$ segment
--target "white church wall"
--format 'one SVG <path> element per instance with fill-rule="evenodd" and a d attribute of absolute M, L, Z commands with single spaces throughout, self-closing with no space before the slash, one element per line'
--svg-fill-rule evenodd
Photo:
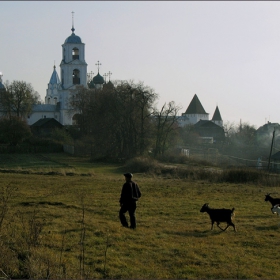
<path fill-rule="evenodd" d="M 209 114 L 186 114 L 185 116 L 189 118 L 189 120 L 190 124 L 194 124 L 201 120 L 209 120 Z"/>

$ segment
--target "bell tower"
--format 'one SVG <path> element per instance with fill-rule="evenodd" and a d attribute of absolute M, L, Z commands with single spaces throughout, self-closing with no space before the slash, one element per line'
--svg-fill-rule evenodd
<path fill-rule="evenodd" d="M 87 87 L 87 64 L 85 61 L 85 45 L 79 36 L 75 35 L 74 30 L 75 32 L 74 23 L 74 12 L 72 12 L 72 34 L 67 38 L 62 46 L 62 60 L 60 65 L 61 71 L 61 79 L 62 89 L 66 90 L 71 88 L 72 89 L 77 85 L 82 85 Z"/>

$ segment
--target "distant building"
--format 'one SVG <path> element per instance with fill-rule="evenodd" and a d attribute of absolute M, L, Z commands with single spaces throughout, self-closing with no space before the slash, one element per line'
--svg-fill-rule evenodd
<path fill-rule="evenodd" d="M 202 105 L 197 95 L 195 94 L 188 107 L 186 111 L 182 115 L 178 117 L 178 124 L 181 128 L 187 125 L 193 125 L 194 131 L 200 138 L 201 142 L 210 144 L 216 142 L 224 141 L 225 137 L 223 126 L 223 121 L 218 107 L 217 105 L 211 121 L 209 118 L 209 114 L 205 110 Z"/>
<path fill-rule="evenodd" d="M 72 34 L 68 36 L 62 45 L 62 57 L 60 65 L 60 78 L 58 73 L 55 65 L 54 65 L 46 91 L 45 100 L 45 104 L 34 104 L 31 112 L 27 119 L 27 123 L 31 125 L 42 119 L 54 119 L 62 125 L 75 125 L 79 112 L 71 110 L 70 106 L 70 102 L 73 95 L 73 90 L 78 86 L 83 86 L 86 88 L 99 90 L 105 88 L 112 88 L 113 84 L 110 80 L 110 72 L 108 73 L 109 79 L 108 83 L 100 74 L 99 71 L 100 62 L 96 64 L 98 68 L 98 72 L 96 76 L 92 77 L 92 74 L 87 73 L 87 64 L 85 60 L 85 46 L 80 37 L 75 34 L 74 24 L 72 22 Z M 209 113 L 206 113 L 197 95 L 195 94 L 187 109 L 182 115 L 178 117 L 178 123 L 180 127 L 187 125 L 193 125 L 201 121 L 209 121 Z M 213 116 L 211 122 L 221 127 L 223 126 L 223 121 L 218 106 L 217 106 Z M 0 89 L 5 90 L 2 80 L 0 75 Z"/>
<path fill-rule="evenodd" d="M 212 122 L 213 122 L 218 125 L 218 126 L 223 127 L 223 120 L 222 120 L 220 112 L 218 107 L 217 105 L 214 113 L 214 114 L 212 118 Z"/>
<path fill-rule="evenodd" d="M 180 127 L 182 127 L 186 125 L 193 125 L 197 123 L 201 120 L 209 121 L 209 113 L 206 113 L 206 112 L 201 103 L 197 95 L 195 94 L 188 107 L 186 111 L 179 117 L 178 118 L 178 123 Z M 211 122 L 212 122 L 221 127 L 223 126 L 223 122 L 218 106 L 217 106 L 212 119 Z"/>
<path fill-rule="evenodd" d="M 194 125 L 194 130 L 199 136 L 203 141 L 204 138 L 204 140 L 212 138 L 214 142 L 222 142 L 225 140 L 225 136 L 224 129 L 220 126 L 211 121 L 207 120 L 201 120 L 195 124 Z"/>
<path fill-rule="evenodd" d="M 39 120 L 30 126 L 32 133 L 37 136 L 42 136 L 49 135 L 50 133 L 56 129 L 62 129 L 63 127 L 63 125 L 53 118 L 44 118 Z"/>
<path fill-rule="evenodd" d="M 280 145 L 280 137 L 278 137 L 280 134 L 280 124 L 276 123 L 267 122 L 266 124 L 260 127 L 256 130 L 256 142 L 261 145 L 271 145 L 273 134 L 274 129 L 275 131 L 274 144 Z"/>
<path fill-rule="evenodd" d="M 35 104 L 33 107 L 32 112 L 28 117 L 27 121 L 30 126 L 41 119 L 48 118 L 53 118 L 61 124 L 64 125 L 73 125 L 76 121 L 78 112 L 70 111 L 70 101 L 73 94 L 71 91 L 78 86 L 83 86 L 86 88 L 102 89 L 105 82 L 103 77 L 99 73 L 99 66 L 101 65 L 98 60 L 97 67 L 98 65 L 98 74 L 90 80 L 87 71 L 87 64 L 85 60 L 85 45 L 82 41 L 81 38 L 74 33 L 75 30 L 72 24 L 72 34 L 68 37 L 62 45 L 62 59 L 60 65 L 60 79 L 55 66 L 53 67 L 53 71 L 50 78 L 46 92 L 45 100 L 45 104 Z"/>
<path fill-rule="evenodd" d="M 279 151 L 277 152 L 271 156 L 271 163 L 270 163 L 271 165 L 270 166 L 271 170 L 279 172 L 280 168 L 280 153 Z"/>

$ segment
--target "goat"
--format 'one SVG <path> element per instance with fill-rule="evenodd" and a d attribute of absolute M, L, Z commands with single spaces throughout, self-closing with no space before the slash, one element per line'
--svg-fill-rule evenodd
<path fill-rule="evenodd" d="M 280 204 L 277 204 L 273 206 L 272 209 L 272 213 L 275 214 L 280 215 Z"/>
<path fill-rule="evenodd" d="M 213 229 L 213 225 L 216 221 L 218 227 L 223 231 L 224 231 L 230 226 L 231 226 L 235 229 L 233 230 L 236 231 L 236 228 L 232 221 L 232 217 L 234 216 L 234 208 L 230 209 L 213 209 L 208 206 L 208 203 L 205 203 L 202 207 L 200 211 L 201 212 L 206 212 L 208 213 L 211 220 L 212 225 L 211 230 Z M 226 222 L 227 224 L 226 228 L 224 229 L 223 229 L 219 226 L 220 222 Z"/>
<path fill-rule="evenodd" d="M 271 210 L 272 211 L 274 205 L 279 204 L 280 204 L 280 198 L 273 198 L 269 195 L 271 194 L 269 192 L 265 197 L 265 201 L 269 201 L 271 204 L 272 205 Z"/>
<path fill-rule="evenodd" d="M 273 214 L 275 214 L 280 215 L 280 204 L 277 204 L 273 206 L 271 210 Z"/>

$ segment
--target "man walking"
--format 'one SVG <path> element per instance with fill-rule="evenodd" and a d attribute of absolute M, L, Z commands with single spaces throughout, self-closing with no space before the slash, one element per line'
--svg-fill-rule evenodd
<path fill-rule="evenodd" d="M 130 173 L 125 173 L 124 176 L 126 181 L 123 185 L 119 202 L 121 207 L 119 212 L 119 216 L 121 223 L 124 227 L 128 227 L 128 223 L 124 214 L 128 211 L 130 219 L 130 228 L 135 230 L 136 226 L 136 220 L 135 215 L 136 207 L 136 203 L 141 196 L 141 193 L 137 183 L 133 182 L 132 179 L 133 175 Z"/>

